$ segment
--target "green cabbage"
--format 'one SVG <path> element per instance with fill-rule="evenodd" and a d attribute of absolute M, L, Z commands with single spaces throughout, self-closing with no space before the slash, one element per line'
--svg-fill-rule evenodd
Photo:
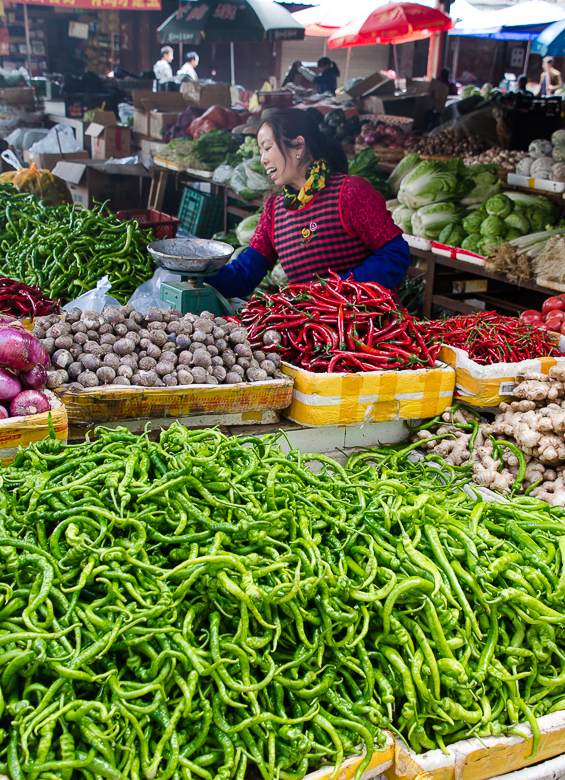
<path fill-rule="evenodd" d="M 236 233 L 239 243 L 244 246 L 248 246 L 254 234 L 260 219 L 261 215 L 260 213 L 256 213 L 242 220 L 236 228 Z"/>
<path fill-rule="evenodd" d="M 528 219 L 523 213 L 517 212 L 513 212 L 506 217 L 504 221 L 508 228 L 512 229 L 518 233 L 518 235 L 524 235 L 530 233 L 530 225 Z"/>
<path fill-rule="evenodd" d="M 393 210 L 392 217 L 394 222 L 404 233 L 411 234 L 412 232 L 412 226 L 411 222 L 414 211 L 405 206 L 401 205 Z"/>
<path fill-rule="evenodd" d="M 496 216 L 492 215 L 486 218 L 481 225 L 480 232 L 483 237 L 493 238 L 494 237 L 504 237 L 507 232 L 507 227 L 502 219 Z"/>
<path fill-rule="evenodd" d="M 524 234 L 520 232 L 516 229 L 515 228 L 511 228 L 508 232 L 505 238 L 506 241 L 510 241 L 514 239 L 519 238 Z"/>
<path fill-rule="evenodd" d="M 471 188 L 473 184 L 464 176 L 465 168 L 461 159 L 457 158 L 445 163 L 430 161 L 423 161 L 410 173 L 403 178 L 398 192 L 398 200 L 410 208 L 417 209 L 424 206 L 439 202 L 460 200 Z"/>
<path fill-rule="evenodd" d="M 531 232 L 539 232 L 548 229 L 552 226 L 553 222 L 549 219 L 546 211 L 540 209 L 534 208 L 527 211 L 530 224 Z"/>
<path fill-rule="evenodd" d="M 481 225 L 485 218 L 485 213 L 479 210 L 475 210 L 470 213 L 463 219 L 462 224 L 463 228 L 470 234 L 476 234 L 480 233 Z"/>
<path fill-rule="evenodd" d="M 456 247 L 460 247 L 467 236 L 467 234 L 460 224 L 449 224 L 440 232 L 438 240 L 441 243 Z"/>
<path fill-rule="evenodd" d="M 401 160 L 390 174 L 387 180 L 393 195 L 397 196 L 402 180 L 417 167 L 420 162 L 420 159 L 419 155 L 414 153 L 406 156 Z"/>
<path fill-rule="evenodd" d="M 504 194 L 500 193 L 486 201 L 485 207 L 488 214 L 499 217 L 503 219 L 511 213 L 512 209 L 512 203 L 508 197 Z"/>
<path fill-rule="evenodd" d="M 444 203 L 443 202 L 426 205 L 418 209 L 412 217 L 412 229 L 414 235 L 430 239 L 438 239 L 441 232 L 447 225 L 460 223 L 461 217 L 461 209 L 453 203 Z"/>
<path fill-rule="evenodd" d="M 514 211 L 526 212 L 529 221 L 531 222 L 531 209 L 542 210 L 546 215 L 546 220 L 545 224 L 549 224 L 553 225 L 557 220 L 559 212 L 558 208 L 553 202 L 542 196 L 528 194 L 528 193 L 513 191 L 508 191 L 506 195 L 514 204 Z"/>
<path fill-rule="evenodd" d="M 480 253 L 479 248 L 482 244 L 482 239 L 480 235 L 475 233 L 466 237 L 461 244 L 461 248 L 471 252 Z"/>
<path fill-rule="evenodd" d="M 497 247 L 505 243 L 505 238 L 498 236 L 492 237 L 487 237 L 483 240 L 481 248 L 481 253 L 487 256 L 494 254 Z"/>
<path fill-rule="evenodd" d="M 491 198 L 500 192 L 502 184 L 497 175 L 490 170 L 488 166 L 470 166 L 467 170 L 471 172 L 470 179 L 474 188 L 461 200 L 461 205 L 468 206 L 481 203 Z M 481 170 L 474 171 L 475 168 L 479 168 Z"/>

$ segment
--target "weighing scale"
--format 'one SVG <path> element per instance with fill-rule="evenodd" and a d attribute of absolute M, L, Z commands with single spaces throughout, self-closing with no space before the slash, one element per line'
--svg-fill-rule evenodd
<path fill-rule="evenodd" d="M 215 275 L 220 268 L 227 263 L 234 251 L 231 245 L 219 241 L 193 238 L 175 238 L 154 242 L 148 246 L 148 250 L 158 265 L 172 273 L 180 276 L 180 282 L 162 282 L 160 288 L 160 299 L 171 304 L 185 314 L 189 312 L 199 314 L 203 311 L 208 311 L 218 316 L 232 315 L 236 313 L 227 300 L 213 287 L 206 285 L 206 278 Z"/>

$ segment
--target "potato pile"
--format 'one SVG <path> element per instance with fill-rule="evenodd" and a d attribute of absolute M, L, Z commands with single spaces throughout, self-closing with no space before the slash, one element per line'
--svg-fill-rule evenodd
<path fill-rule="evenodd" d="M 264 381 L 282 377 L 279 355 L 250 349 L 246 328 L 205 311 L 198 316 L 190 313 L 184 316 L 176 309 L 149 308 L 144 315 L 130 306 L 117 307 L 107 306 L 102 313 L 72 309 L 62 320 L 58 315 L 36 318 L 33 331 L 52 359 L 46 386 L 52 389 L 61 387 L 77 391 L 104 385 L 138 386 L 143 388 L 185 386 L 195 383 L 213 385 Z"/>
<path fill-rule="evenodd" d="M 407 149 L 407 153 L 417 153 L 423 155 L 455 157 L 464 157 L 470 155 L 477 155 L 492 147 L 492 143 L 481 137 L 467 134 L 461 129 L 454 128 L 435 132 L 431 135 L 425 136 L 414 146 Z"/>

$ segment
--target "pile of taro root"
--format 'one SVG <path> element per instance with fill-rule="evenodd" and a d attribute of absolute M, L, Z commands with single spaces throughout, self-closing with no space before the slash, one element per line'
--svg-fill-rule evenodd
<path fill-rule="evenodd" d="M 179 310 L 150 308 L 143 315 L 131 306 L 117 307 L 106 306 L 101 313 L 76 309 L 69 310 L 63 320 L 57 314 L 35 319 L 34 332 L 49 355 L 51 362 L 46 385 L 52 389 L 60 387 L 77 391 L 104 385 L 151 387 L 170 387 L 197 384 L 215 385 L 266 381 L 282 377 L 279 355 L 251 349 L 245 327 L 207 312 L 196 315 L 189 313 L 183 316 Z"/>

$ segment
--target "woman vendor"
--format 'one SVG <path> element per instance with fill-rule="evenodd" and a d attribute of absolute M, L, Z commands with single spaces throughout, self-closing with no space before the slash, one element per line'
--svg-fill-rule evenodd
<path fill-rule="evenodd" d="M 390 289 L 403 280 L 410 263 L 409 248 L 386 208 L 384 199 L 364 178 L 347 175 L 347 158 L 340 144 L 321 133 L 315 120 L 308 112 L 295 109 L 283 109 L 272 113 L 263 122 L 257 135 L 262 163 L 275 185 L 284 189 L 282 194 L 268 199 L 249 247 L 207 281 L 226 297 L 245 297 L 251 294 L 278 259 L 290 283 L 307 282 L 319 276 L 327 276 L 330 269 L 345 279 L 351 274 L 356 282 L 374 281 Z"/>

